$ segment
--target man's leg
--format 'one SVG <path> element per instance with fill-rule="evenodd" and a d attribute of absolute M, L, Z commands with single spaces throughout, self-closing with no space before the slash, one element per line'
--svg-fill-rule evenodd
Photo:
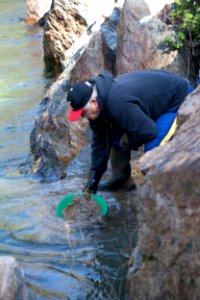
<path fill-rule="evenodd" d="M 122 184 L 126 182 L 129 178 L 131 174 L 131 170 L 130 161 L 131 156 L 130 151 L 121 151 L 113 147 L 111 148 L 110 159 L 112 171 L 112 174 L 111 181 L 116 182 L 118 182 Z"/>
<path fill-rule="evenodd" d="M 127 151 L 116 149 L 118 148 L 113 147 L 111 148 L 110 157 L 111 167 L 112 171 L 112 175 L 110 180 L 106 182 L 100 182 L 99 187 L 100 190 L 112 190 L 123 187 L 127 182 L 127 188 L 131 188 L 135 187 L 134 183 L 131 179 L 131 168 L 130 161 L 131 155 L 130 151 L 126 150 Z"/>
<path fill-rule="evenodd" d="M 171 139 L 172 139 L 176 129 L 176 112 L 169 112 L 164 114 L 156 121 L 157 129 L 157 136 L 152 140 L 144 144 L 144 152 L 145 152 L 149 151 L 158 146 L 162 144 L 160 143 L 164 144 L 164 140 L 165 138 L 165 143 Z"/>

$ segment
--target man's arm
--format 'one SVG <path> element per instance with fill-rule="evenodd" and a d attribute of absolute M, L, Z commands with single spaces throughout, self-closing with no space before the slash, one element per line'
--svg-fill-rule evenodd
<path fill-rule="evenodd" d="M 100 181 L 103 174 L 106 170 L 110 152 L 110 145 L 109 128 L 108 124 L 105 123 L 100 120 L 97 120 L 89 123 L 92 130 L 93 135 L 92 144 L 91 163 L 91 167 L 89 175 L 89 178 L 84 190 L 87 191 L 91 193 L 96 193 L 96 192 L 98 188 L 99 181 Z"/>
<path fill-rule="evenodd" d="M 129 148 L 133 150 L 136 150 L 145 143 L 151 140 L 156 137 L 157 131 L 157 127 L 155 122 L 145 114 L 138 104 L 137 104 L 133 102 L 127 102 L 123 107 L 123 109 L 116 111 L 115 115 L 120 126 L 127 131 L 128 140 Z"/>
<path fill-rule="evenodd" d="M 156 123 L 145 114 L 140 108 L 136 106 L 135 110 L 137 111 L 137 117 L 133 122 L 133 126 L 131 131 L 128 131 L 128 141 L 131 149 L 134 150 L 138 150 L 138 148 L 147 142 L 152 140 L 156 137 L 157 133 L 157 128 Z"/>
<path fill-rule="evenodd" d="M 92 137 L 92 141 L 91 148 L 92 146 L 91 159 L 91 170 L 96 171 L 102 172 L 102 174 L 106 171 L 107 167 L 107 163 L 109 158 L 110 152 L 110 135 L 109 124 L 106 123 L 99 120 L 96 122 L 91 122 L 91 127 L 93 136 Z"/>

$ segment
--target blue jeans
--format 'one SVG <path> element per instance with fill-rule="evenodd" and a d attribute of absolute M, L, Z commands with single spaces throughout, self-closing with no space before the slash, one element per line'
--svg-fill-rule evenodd
<path fill-rule="evenodd" d="M 175 112 L 169 112 L 162 115 L 162 116 L 158 118 L 156 122 L 157 128 L 157 133 L 156 137 L 152 140 L 144 144 L 144 152 L 151 150 L 156 147 L 159 146 L 162 141 L 168 133 L 176 117 L 177 113 Z M 169 141 L 171 139 L 170 137 Z"/>
<path fill-rule="evenodd" d="M 144 144 L 144 152 L 146 152 L 160 145 L 163 140 L 167 135 L 173 124 L 176 118 L 177 112 L 167 112 L 159 117 L 156 122 L 157 128 L 157 136 L 152 140 Z M 192 92 L 194 90 L 193 86 L 189 83 L 188 84 L 188 94 Z M 169 140 L 170 140 L 174 137 L 173 136 L 168 139 Z"/>

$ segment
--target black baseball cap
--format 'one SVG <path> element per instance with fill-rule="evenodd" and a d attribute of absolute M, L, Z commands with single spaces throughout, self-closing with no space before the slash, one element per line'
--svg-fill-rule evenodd
<path fill-rule="evenodd" d="M 72 122 L 77 121 L 80 117 L 83 112 L 84 108 L 84 107 L 88 102 L 92 94 L 93 90 L 93 89 L 92 85 L 84 83 L 78 83 L 71 87 L 68 93 L 67 97 L 67 101 L 70 103 L 71 107 L 68 114 L 68 120 Z"/>

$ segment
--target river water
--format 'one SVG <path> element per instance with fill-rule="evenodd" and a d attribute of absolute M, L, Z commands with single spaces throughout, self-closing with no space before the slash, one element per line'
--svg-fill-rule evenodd
<path fill-rule="evenodd" d="M 26 4 L 24 0 L 1 0 L 0 7 L 0 128 L 0 255 L 9 255 L 15 257 L 20 264 L 25 274 L 26 281 L 31 298 L 41 300 L 47 299 L 94 300 L 106 300 L 125 299 L 125 282 L 128 260 L 136 238 L 136 229 L 134 192 L 100 193 L 106 200 L 112 213 L 109 219 L 96 224 L 90 220 L 83 224 L 68 223 L 62 219 L 56 217 L 55 212 L 57 203 L 67 194 L 72 191 L 81 190 L 85 180 L 88 161 L 84 155 L 77 157 L 75 163 L 71 163 L 67 170 L 68 177 L 64 180 L 44 182 L 32 176 L 19 174 L 18 166 L 24 161 L 29 151 L 29 138 L 39 108 L 39 104 L 54 76 L 44 65 L 42 46 L 42 29 L 36 26 L 29 26 L 24 23 Z"/>

